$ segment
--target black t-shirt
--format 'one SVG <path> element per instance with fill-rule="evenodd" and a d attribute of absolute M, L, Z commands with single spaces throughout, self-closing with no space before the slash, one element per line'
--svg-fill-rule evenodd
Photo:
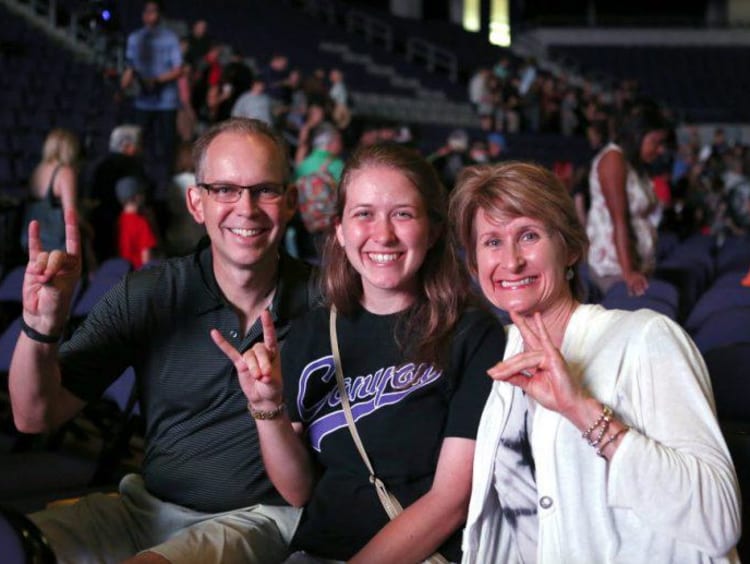
<path fill-rule="evenodd" d="M 485 371 L 503 356 L 505 336 L 500 324 L 487 313 L 473 310 L 463 315 L 454 334 L 447 371 L 405 362 L 394 339 L 394 331 L 399 315 L 378 316 L 361 309 L 351 318 L 339 316 L 337 326 L 343 370 L 358 431 L 377 474 L 405 508 L 430 490 L 443 438 L 449 437 L 475 438 L 479 419 L 492 382 Z M 326 558 L 348 559 L 366 544 L 389 520 L 368 478 L 369 474 L 352 440 L 339 402 L 329 339 L 328 309 L 318 308 L 294 323 L 282 353 L 286 399 L 291 419 L 303 422 L 316 459 L 323 471 L 291 545 Z M 460 558 L 460 529 L 440 549 L 450 559 Z"/>

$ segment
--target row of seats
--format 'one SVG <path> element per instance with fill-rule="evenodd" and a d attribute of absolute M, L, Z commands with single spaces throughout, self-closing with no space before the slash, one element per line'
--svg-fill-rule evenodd
<path fill-rule="evenodd" d="M 139 425 L 134 371 L 131 366 L 104 393 L 102 399 L 86 407 L 84 411 L 85 426 L 78 417 L 55 433 L 41 437 L 25 435 L 12 430 L 10 421 L 3 421 L 4 429 L 0 436 L 0 504 L 25 513 L 42 509 L 50 499 L 63 498 L 81 495 L 93 489 L 113 489 L 123 471 L 121 461 L 127 456 L 130 438 Z M 130 263 L 116 257 L 104 262 L 84 287 L 80 284 L 76 291 L 71 319 L 72 326 L 80 322 L 105 293 L 130 270 Z M 5 319 L 20 312 L 20 295 L 25 267 L 18 267 L 7 274 L 0 284 L 0 303 Z M 21 330 L 19 316 L 9 323 L 0 334 L 0 375 L 7 377 L 13 350 Z M 65 448 L 65 441 L 70 434 L 77 435 L 79 443 L 83 435 L 85 442 L 98 443 L 82 452 L 73 448 Z"/>
<path fill-rule="evenodd" d="M 745 74 L 736 72 L 750 57 L 750 49 L 746 46 L 670 46 L 558 46 L 552 45 L 549 50 L 550 56 L 576 61 L 583 71 L 605 74 L 619 78 L 636 79 L 644 91 L 665 102 L 693 122 L 744 122 L 750 120 L 750 113 L 745 102 L 746 94 L 750 81 Z"/>
<path fill-rule="evenodd" d="M 44 137 L 54 126 L 69 129 L 77 135 L 84 149 L 84 155 L 93 159 L 107 151 L 106 140 L 116 121 L 115 86 L 104 80 L 101 72 L 93 64 L 73 58 L 67 50 L 35 29 L 22 18 L 0 5 L 0 18 L 7 24 L 0 27 L 0 104 L 0 189 L 7 190 L 26 186 L 34 167 L 39 161 Z"/>

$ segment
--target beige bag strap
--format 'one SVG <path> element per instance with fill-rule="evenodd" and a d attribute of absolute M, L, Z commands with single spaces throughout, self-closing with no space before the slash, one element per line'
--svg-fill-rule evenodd
<path fill-rule="evenodd" d="M 336 311 L 333 306 L 330 311 L 329 325 L 330 339 L 338 389 L 344 414 L 351 434 L 356 447 L 370 474 L 370 481 L 374 486 L 381 502 L 390 519 L 394 518 L 404 510 L 398 500 L 389 492 L 384 484 L 375 474 L 374 469 L 364 447 L 354 422 L 347 392 L 345 387 L 342 368 L 336 328 Z"/>
<path fill-rule="evenodd" d="M 331 306 L 329 321 L 329 332 L 337 384 L 343 410 L 352 438 L 359 453 L 370 473 L 370 481 L 375 487 L 379 499 L 390 519 L 394 518 L 403 511 L 403 507 L 394 495 L 389 492 L 384 484 L 375 474 L 373 467 L 365 450 L 354 421 L 348 396 L 345 386 L 336 329 L 336 320 L 337 316 L 335 307 Z M 425 560 L 423 564 L 449 564 L 449 561 L 437 551 Z"/>

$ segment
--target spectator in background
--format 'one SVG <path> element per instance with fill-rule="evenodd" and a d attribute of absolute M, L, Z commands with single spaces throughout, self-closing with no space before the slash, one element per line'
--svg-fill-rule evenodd
<path fill-rule="evenodd" d="M 89 184 L 89 196 L 94 206 L 90 215 L 90 222 L 94 231 L 93 248 L 96 259 L 100 262 L 117 255 L 116 232 L 116 222 L 120 209 L 115 190 L 115 186 L 118 180 L 128 176 L 140 178 L 148 187 L 148 182 L 141 157 L 141 127 L 130 124 L 124 124 L 114 128 L 110 135 L 108 154 L 94 165 Z M 146 199 L 149 200 L 149 189 L 146 188 Z"/>
<path fill-rule="evenodd" d="M 566 87 L 560 105 L 560 130 L 563 135 L 570 136 L 574 134 L 578 131 L 579 123 L 578 115 L 579 109 L 579 99 L 576 90 L 571 87 Z"/>
<path fill-rule="evenodd" d="M 121 85 L 124 90 L 136 84 L 135 108 L 136 122 L 143 128 L 144 150 L 148 168 L 153 168 L 157 200 L 166 197 L 166 190 L 173 160 L 176 141 L 176 116 L 180 103 L 177 81 L 183 72 L 181 51 L 178 39 L 174 32 L 161 25 L 161 1 L 147 0 L 143 5 L 142 20 L 144 26 L 128 35 L 125 57 L 126 67 L 121 79 Z"/>
<path fill-rule="evenodd" d="M 272 55 L 267 66 L 262 74 L 262 78 L 266 85 L 268 96 L 276 103 L 283 104 L 284 92 L 284 85 L 288 77 L 289 71 L 288 67 L 289 63 L 286 55 L 277 52 Z"/>
<path fill-rule="evenodd" d="M 275 119 L 278 127 L 282 132 L 285 138 L 295 151 L 298 144 L 298 136 L 305 122 L 308 105 L 308 99 L 306 94 L 302 85 L 302 72 L 298 69 L 294 67 L 290 72 L 284 85 L 283 104 L 278 107 Z"/>
<path fill-rule="evenodd" d="M 474 140 L 471 144 L 469 152 L 469 158 L 472 164 L 485 164 L 489 162 L 489 157 L 487 143 L 482 140 Z"/>
<path fill-rule="evenodd" d="M 511 67 L 510 58 L 506 55 L 502 55 L 498 60 L 498 61 L 493 68 L 493 73 L 498 80 L 504 81 L 508 79 L 511 71 Z"/>
<path fill-rule="evenodd" d="M 212 120 L 212 116 L 209 106 L 209 90 L 214 86 L 218 86 L 221 78 L 221 66 L 220 59 L 223 46 L 219 43 L 215 41 L 211 41 L 211 45 L 205 55 L 193 65 L 191 72 L 192 76 L 191 85 L 191 105 L 195 109 L 198 120 L 206 127 Z M 215 97 L 216 93 L 211 95 Z"/>
<path fill-rule="evenodd" d="M 39 223 L 42 235 L 41 241 L 45 250 L 64 249 L 66 237 L 64 219 L 65 210 L 75 210 L 77 195 L 77 176 L 76 167 L 79 154 L 79 145 L 77 137 L 70 131 L 63 129 L 54 129 L 46 136 L 42 149 L 42 159 L 33 171 L 29 186 L 29 195 L 25 208 L 21 240 L 22 248 L 27 249 L 28 245 L 27 228 L 30 221 L 35 220 Z"/>
<path fill-rule="evenodd" d="M 183 38 L 180 41 L 180 46 L 184 59 L 183 72 L 178 79 L 178 90 L 180 102 L 180 106 L 177 112 L 177 130 L 181 141 L 191 141 L 194 136 L 197 123 L 197 115 L 192 105 L 191 94 L 191 86 L 192 66 L 188 61 L 187 55 L 188 45 L 187 39 Z"/>
<path fill-rule="evenodd" d="M 241 117 L 257 119 L 267 124 L 272 126 L 274 122 L 272 111 L 272 103 L 271 99 L 265 91 L 265 85 L 261 79 L 255 79 L 248 90 L 241 94 L 235 103 L 231 111 L 231 117 Z"/>
<path fill-rule="evenodd" d="M 733 235 L 740 235 L 750 233 L 750 180 L 746 173 L 747 164 L 746 159 L 747 148 L 737 146 L 732 153 L 726 157 L 727 169 L 723 177 L 724 187 L 728 209 L 728 226 Z"/>
<path fill-rule="evenodd" d="M 485 131 L 491 131 L 493 127 L 493 110 L 494 103 L 491 83 L 492 79 L 492 75 L 490 69 L 486 68 L 479 68 L 471 78 L 469 83 L 468 90 L 469 99 L 473 106 L 480 120 L 480 127 Z"/>
<path fill-rule="evenodd" d="M 462 169 L 472 163 L 469 153 L 469 137 L 467 132 L 462 129 L 456 129 L 450 133 L 444 145 L 427 157 L 427 160 L 432 163 L 438 172 L 443 183 L 450 191 L 454 185 L 457 177 Z"/>
<path fill-rule="evenodd" d="M 507 143 L 504 135 L 498 131 L 496 131 L 487 135 L 487 150 L 489 162 L 496 162 L 500 160 L 507 149 Z"/>
<path fill-rule="evenodd" d="M 122 206 L 122 210 L 117 222 L 119 256 L 127 260 L 137 270 L 152 259 L 152 251 L 158 242 L 146 218 L 139 212 L 144 200 L 144 188 L 140 180 L 136 177 L 126 177 L 119 180 L 115 187 L 117 198 Z"/>
<path fill-rule="evenodd" d="M 315 128 L 312 138 L 312 151 L 295 169 L 295 179 L 298 190 L 299 213 L 290 227 L 294 232 L 297 256 L 309 262 L 318 262 L 326 236 L 332 224 L 335 211 L 335 193 L 345 164 L 341 157 L 343 150 L 343 144 L 341 132 L 332 124 L 324 122 Z"/>
<path fill-rule="evenodd" d="M 307 75 L 303 82 L 303 87 L 309 103 L 314 103 L 326 107 L 330 102 L 328 94 L 329 90 L 326 84 L 326 74 L 324 68 L 315 68 L 313 72 Z"/>
<path fill-rule="evenodd" d="M 337 68 L 330 69 L 329 78 L 331 85 L 329 96 L 333 105 L 331 114 L 334 123 L 340 129 L 345 129 L 349 124 L 351 120 L 351 111 L 349 107 L 349 96 L 347 87 L 344 81 L 344 76 L 341 70 Z"/>
<path fill-rule="evenodd" d="M 525 97 L 530 91 L 534 83 L 537 79 L 537 69 L 536 60 L 532 57 L 528 57 L 519 72 L 520 83 L 519 84 L 518 89 L 520 96 Z"/>
<path fill-rule="evenodd" d="M 328 120 L 328 115 L 326 111 L 326 106 L 322 100 L 315 98 L 308 100 L 306 118 L 299 132 L 294 160 L 296 166 L 304 160 L 312 150 L 312 134 L 316 127 Z"/>
<path fill-rule="evenodd" d="M 493 93 L 494 115 L 494 130 L 500 132 L 517 133 L 521 128 L 521 100 L 518 91 L 518 85 L 519 81 L 517 77 L 512 77 L 505 80 L 495 79 L 495 89 Z"/>
<path fill-rule="evenodd" d="M 587 221 L 587 233 L 590 240 L 588 259 L 591 277 L 602 292 L 606 292 L 616 281 L 624 280 L 629 292 L 635 295 L 642 295 L 648 287 L 647 277 L 655 270 L 657 231 L 651 218 L 658 204 L 646 167 L 664 152 L 666 140 L 670 126 L 657 107 L 643 105 L 632 110 L 625 116 L 616 136 L 616 142 L 606 145 L 593 160 L 589 180 L 591 203 Z"/>
<path fill-rule="evenodd" d="M 326 170 L 332 175 L 337 182 L 340 180 L 344 165 L 342 158 L 343 146 L 342 136 L 339 130 L 332 123 L 324 122 L 315 127 L 312 137 L 312 151 L 305 159 L 296 166 L 295 177 L 299 178 L 318 170 L 325 165 Z"/>
<path fill-rule="evenodd" d="M 254 79 L 254 74 L 251 68 L 244 60 L 241 55 L 228 48 L 225 50 L 226 56 L 226 60 L 223 65 L 221 75 L 221 87 L 222 95 L 221 100 L 217 108 L 215 116 L 216 121 L 223 121 L 231 117 L 231 111 L 237 101 L 241 95 L 252 87 Z"/>
<path fill-rule="evenodd" d="M 190 34 L 187 39 L 188 43 L 185 58 L 186 63 L 192 66 L 198 65 L 211 47 L 211 38 L 208 32 L 208 25 L 205 20 L 200 19 L 194 22 Z"/>
<path fill-rule="evenodd" d="M 175 165 L 175 173 L 172 178 L 168 203 L 170 215 L 168 224 L 165 230 L 165 251 L 168 256 L 180 256 L 188 254 L 196 248 L 200 240 L 206 233 L 204 226 L 195 222 L 189 212 L 186 201 L 188 188 L 196 184 L 196 180 L 192 158 L 192 143 L 182 143 L 177 150 Z"/>

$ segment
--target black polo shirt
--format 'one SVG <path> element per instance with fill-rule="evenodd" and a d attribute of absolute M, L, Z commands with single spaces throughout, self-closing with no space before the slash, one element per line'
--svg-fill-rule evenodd
<path fill-rule="evenodd" d="M 242 352 L 263 339 L 259 319 L 245 336 L 241 333 L 238 316 L 224 298 L 214 277 L 210 247 L 202 247 L 194 255 L 169 260 L 159 267 L 132 273 L 105 295 L 68 342 L 61 347 L 60 364 L 65 388 L 86 401 L 95 400 L 130 364 L 135 368 L 141 410 L 146 421 L 145 450 L 143 473 L 147 489 L 161 499 L 204 512 L 220 512 L 259 503 L 285 504 L 270 482 L 263 467 L 255 424 L 247 411 L 247 401 L 240 387 L 234 366 L 210 339 L 209 331 L 215 327 Z M 308 310 L 315 299 L 308 266 L 282 254 L 279 279 L 271 307 L 279 340 L 284 339 L 290 320 Z"/>

